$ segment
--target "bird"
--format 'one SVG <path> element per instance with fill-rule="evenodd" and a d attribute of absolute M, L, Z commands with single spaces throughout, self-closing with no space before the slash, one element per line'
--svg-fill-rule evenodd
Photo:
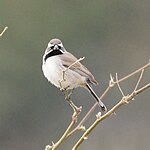
<path fill-rule="evenodd" d="M 89 91 L 89 92 L 95 99 L 97 103 L 100 107 L 103 112 L 107 111 L 107 109 L 106 107 L 94 91 L 91 86 L 92 85 L 97 85 L 98 83 L 95 79 L 91 72 L 72 54 L 65 49 L 61 40 L 57 38 L 55 38 L 50 40 L 43 56 L 42 68 L 44 76 L 46 77 L 49 82 L 58 88 L 68 91 L 69 90 L 73 90 L 77 88 L 78 87 L 82 87 Z M 64 70 L 65 70 L 67 71 L 64 72 Z M 64 75 L 63 76 L 63 71 L 64 73 Z"/>

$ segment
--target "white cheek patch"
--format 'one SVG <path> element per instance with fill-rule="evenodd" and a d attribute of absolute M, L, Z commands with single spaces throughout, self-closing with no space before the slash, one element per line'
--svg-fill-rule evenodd
<path fill-rule="evenodd" d="M 49 41 L 48 45 L 49 49 L 52 45 L 53 46 Z"/>
<path fill-rule="evenodd" d="M 61 46 L 59 47 L 63 47 L 63 44 L 61 43 L 57 45 Z"/>

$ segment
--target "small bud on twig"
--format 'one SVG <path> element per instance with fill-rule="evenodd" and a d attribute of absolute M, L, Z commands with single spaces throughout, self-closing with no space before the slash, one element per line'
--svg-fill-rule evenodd
<path fill-rule="evenodd" d="M 79 128 L 79 130 L 85 131 L 86 129 L 84 125 L 81 125 Z"/>
<path fill-rule="evenodd" d="M 46 145 L 45 150 L 51 150 L 52 148 L 52 146 L 48 145 Z"/>
<path fill-rule="evenodd" d="M 102 114 L 103 113 L 99 112 L 96 114 L 96 118 L 99 119 L 100 119 Z"/>

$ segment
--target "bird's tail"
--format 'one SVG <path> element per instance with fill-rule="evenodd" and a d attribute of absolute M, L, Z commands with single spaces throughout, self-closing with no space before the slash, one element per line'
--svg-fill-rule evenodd
<path fill-rule="evenodd" d="M 88 90 L 91 94 L 96 100 L 99 106 L 100 108 L 101 106 L 102 111 L 107 111 L 107 108 L 106 107 L 100 99 L 96 94 L 89 84 L 87 83 L 86 82 L 86 86 Z"/>

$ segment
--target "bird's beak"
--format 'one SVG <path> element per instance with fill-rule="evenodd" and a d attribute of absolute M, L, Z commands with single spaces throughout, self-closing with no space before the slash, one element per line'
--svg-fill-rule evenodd
<path fill-rule="evenodd" d="M 54 45 L 54 50 L 58 50 L 58 48 L 59 50 L 58 45 Z"/>

